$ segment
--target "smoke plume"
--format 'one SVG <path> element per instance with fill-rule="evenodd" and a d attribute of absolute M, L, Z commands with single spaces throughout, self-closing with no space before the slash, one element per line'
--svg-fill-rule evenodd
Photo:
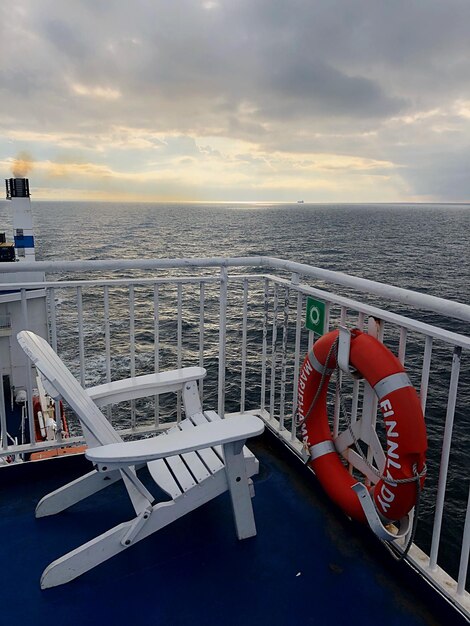
<path fill-rule="evenodd" d="M 23 151 L 18 154 L 13 163 L 12 168 L 12 173 L 15 178 L 20 178 L 27 177 L 33 168 L 33 160 L 30 154 L 25 151 Z"/>

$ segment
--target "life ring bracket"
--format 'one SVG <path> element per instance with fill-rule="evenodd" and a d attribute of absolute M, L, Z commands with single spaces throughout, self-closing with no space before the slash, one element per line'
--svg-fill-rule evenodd
<path fill-rule="evenodd" d="M 410 529 L 410 515 L 408 514 L 394 524 L 398 524 L 398 532 L 394 533 L 390 532 L 384 525 L 381 520 L 374 503 L 366 486 L 359 482 L 350 487 L 357 494 L 360 503 L 370 528 L 379 539 L 390 541 L 394 541 L 405 538 Z"/>

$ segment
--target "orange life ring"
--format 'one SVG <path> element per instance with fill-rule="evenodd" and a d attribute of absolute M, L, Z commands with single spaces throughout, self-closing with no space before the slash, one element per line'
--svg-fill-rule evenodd
<path fill-rule="evenodd" d="M 46 441 L 47 436 L 45 423 L 39 396 L 33 396 L 33 410 L 35 433 L 35 438 L 36 442 L 41 442 Z M 61 426 L 64 438 L 69 438 L 69 429 L 64 409 L 63 402 L 59 401 L 61 417 Z M 54 418 L 57 424 L 55 412 L 55 406 L 54 409 Z"/>
<path fill-rule="evenodd" d="M 376 392 L 385 422 L 387 437 L 387 449 L 385 473 L 390 480 L 408 479 L 414 477 L 414 465 L 419 474 L 423 473 L 427 444 L 425 422 L 417 392 L 412 386 L 403 366 L 393 353 L 375 338 L 354 329 L 351 333 L 350 363 L 368 382 Z M 331 349 L 339 334 L 337 330 L 326 334 L 317 341 L 307 355 L 301 369 L 298 388 L 298 409 L 302 437 L 311 454 L 310 463 L 327 494 L 352 518 L 361 521 L 367 521 L 358 497 L 351 487 L 358 482 L 349 472 L 336 451 L 328 420 L 327 401 L 328 381 L 336 365 L 336 356 Z M 400 520 L 415 506 L 417 494 L 416 482 L 386 484 L 381 478 L 370 491 L 378 513 L 385 522 Z M 318 396 L 310 415 L 310 408 L 318 392 Z M 425 481 L 423 475 L 420 480 L 421 487 Z M 318 390 L 323 377 L 322 389 Z"/>

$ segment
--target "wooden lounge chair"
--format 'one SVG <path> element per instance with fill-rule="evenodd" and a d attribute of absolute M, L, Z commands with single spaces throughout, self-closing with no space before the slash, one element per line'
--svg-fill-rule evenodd
<path fill-rule="evenodd" d="M 37 505 L 36 516 L 41 517 L 60 512 L 122 478 L 135 509 L 136 517 L 113 528 L 51 563 L 41 575 L 41 588 L 48 588 L 70 581 L 227 490 L 230 492 L 238 539 L 254 536 L 256 532 L 251 500 L 252 488 L 250 477 L 258 472 L 258 462 L 244 445 L 247 438 L 261 434 L 264 428 L 262 421 L 252 415 L 231 419 L 222 419 L 213 411 L 202 411 L 196 382 L 207 374 L 203 368 L 194 367 L 126 379 L 84 390 L 46 341 L 28 330 L 17 334 L 19 343 L 41 374 L 47 392 L 55 399 L 62 397 L 79 417 L 88 449 L 86 455 L 98 468 L 46 496 Z M 186 417 L 182 422 L 161 436 L 124 443 L 98 407 L 126 400 L 173 391 L 181 389 Z M 158 503 L 137 476 L 135 468 L 146 464 L 153 479 L 172 499 Z"/>

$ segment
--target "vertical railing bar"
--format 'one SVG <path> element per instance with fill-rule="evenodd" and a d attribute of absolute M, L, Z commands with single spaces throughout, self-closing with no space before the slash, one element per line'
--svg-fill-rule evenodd
<path fill-rule="evenodd" d="M 105 337 L 105 355 L 106 377 L 106 382 L 111 382 L 111 361 L 110 338 L 110 323 L 109 300 L 109 286 L 104 284 L 103 291 L 104 315 Z M 106 408 L 107 418 L 111 423 L 112 415 L 112 406 L 108 405 Z"/>
<path fill-rule="evenodd" d="M 355 422 L 357 420 L 359 399 L 360 385 L 360 380 L 355 379 L 353 383 L 352 397 L 351 414 L 351 422 Z M 362 331 L 364 327 L 365 315 L 362 311 L 358 315 L 358 320 L 357 325 L 358 329 Z"/>
<path fill-rule="evenodd" d="M 365 313 L 363 312 L 359 312 L 358 317 L 358 329 L 362 331 L 364 328 L 365 317 Z"/>
<path fill-rule="evenodd" d="M 242 317 L 242 343 L 241 366 L 240 412 L 244 414 L 245 408 L 245 400 L 246 378 L 247 347 L 247 327 L 248 305 L 248 279 L 243 279 L 243 294 Z"/>
<path fill-rule="evenodd" d="M 159 319 L 159 285 L 154 282 L 154 298 L 153 296 L 154 308 L 153 314 L 154 322 L 154 369 L 155 373 L 159 373 L 160 361 L 159 355 L 160 349 L 160 342 Z M 154 422 L 156 429 L 159 425 L 160 421 L 160 416 L 159 395 L 157 394 L 154 398 Z"/>
<path fill-rule="evenodd" d="M 50 287 L 47 291 L 49 299 L 50 324 L 51 346 L 57 354 L 57 323 L 56 316 L 55 293 L 55 289 Z M 55 435 L 56 441 L 61 442 L 62 440 L 62 418 L 61 414 L 62 410 L 59 400 L 54 400 L 54 413 L 57 427 Z"/>
<path fill-rule="evenodd" d="M 443 513 L 447 478 L 455 410 L 460 369 L 461 351 L 463 350 L 457 346 L 454 348 L 451 372 L 445 426 L 441 456 L 440 467 L 436 500 L 434 521 L 429 566 L 431 570 L 436 568 L 439 547 Z"/>
<path fill-rule="evenodd" d="M 226 266 L 222 266 L 220 272 L 220 294 L 219 317 L 219 356 L 218 379 L 218 410 L 219 416 L 223 418 L 225 413 L 225 378 L 226 356 L 226 324 L 227 302 L 228 274 Z"/>
<path fill-rule="evenodd" d="M 371 386 L 367 383 L 365 383 L 363 409 L 363 423 L 369 423 L 371 430 L 375 430 L 377 419 L 378 399 Z M 383 320 L 369 316 L 368 321 L 368 333 L 378 339 L 378 341 L 383 342 L 384 332 L 384 324 Z M 368 446 L 367 453 L 367 461 L 372 464 L 373 461 L 373 451 L 370 445 Z M 370 486 L 370 481 L 366 479 L 365 484 Z"/>
<path fill-rule="evenodd" d="M 335 391 L 334 416 L 333 425 L 333 437 L 336 438 L 339 433 L 339 425 L 341 405 L 340 404 L 340 391 L 342 386 L 343 376 L 341 370 L 336 378 Z M 343 327 L 346 323 L 347 310 L 345 306 L 341 306 L 340 313 L 340 323 Z"/>
<path fill-rule="evenodd" d="M 57 354 L 57 324 L 56 315 L 55 292 L 55 288 L 51 287 L 53 288 L 48 289 L 49 298 L 50 320 L 51 344 L 51 346 Z"/>
<path fill-rule="evenodd" d="M 401 364 L 404 365 L 406 353 L 407 333 L 407 329 L 404 327 L 400 327 L 400 336 L 399 343 L 398 358 Z"/>
<path fill-rule="evenodd" d="M 351 423 L 357 422 L 359 400 L 359 396 L 361 385 L 361 381 L 354 378 L 352 390 L 351 411 Z M 364 327 L 365 315 L 363 312 L 359 312 L 357 322 L 357 328 L 362 331 Z M 348 464 L 349 471 L 352 475 L 353 470 L 353 466 L 350 464 Z"/>
<path fill-rule="evenodd" d="M 295 441 L 297 431 L 296 418 L 298 398 L 298 383 L 299 377 L 300 355 L 301 334 L 302 324 L 302 293 L 297 291 L 296 329 L 295 337 L 294 364 L 293 395 L 292 405 L 293 409 L 291 432 L 291 441 Z M 298 285 L 300 281 L 300 278 L 298 274 L 292 274 L 292 285 Z"/>
<path fill-rule="evenodd" d="M 464 529 L 461 552 L 458 577 L 457 595 L 461 596 L 464 594 L 469 560 L 470 546 L 470 488 L 469 490 Z"/>
<path fill-rule="evenodd" d="M 283 328 L 282 340 L 281 361 L 281 379 L 280 402 L 279 430 L 284 430 L 285 408 L 286 387 L 287 371 L 287 351 L 288 329 L 289 310 L 290 298 L 290 291 L 288 286 L 286 286 L 285 291 L 284 311 Z"/>
<path fill-rule="evenodd" d="M 269 306 L 269 283 L 268 278 L 265 278 L 264 284 L 263 301 L 263 326 L 262 331 L 263 335 L 262 340 L 262 352 L 261 375 L 261 388 L 260 407 L 262 411 L 265 410 L 266 404 L 266 393 L 267 347 L 268 320 Z"/>
<path fill-rule="evenodd" d="M 135 350 L 135 289 L 133 284 L 129 284 L 129 325 L 130 347 L 130 373 L 131 377 L 135 377 L 136 373 Z M 136 424 L 136 407 L 135 400 L 131 400 L 130 404 L 131 406 L 131 428 L 135 428 Z"/>
<path fill-rule="evenodd" d="M 205 283 L 201 281 L 200 286 L 200 297 L 199 320 L 199 366 L 204 368 L 204 344 L 205 322 Z M 204 397 L 204 383 L 202 378 L 199 382 L 199 393 L 201 402 L 203 405 Z"/>
<path fill-rule="evenodd" d="M 421 379 L 420 390 L 419 396 L 420 396 L 421 407 L 424 415 L 425 414 L 429 381 L 431 360 L 432 357 L 433 339 L 431 336 L 426 336 Z"/>
<path fill-rule="evenodd" d="M 2 449 L 5 450 L 8 448 L 8 436 L 7 429 L 6 412 L 4 392 L 3 381 L 3 376 L 0 376 L 0 421 L 1 431 Z"/>
<path fill-rule="evenodd" d="M 82 290 L 81 286 L 77 286 L 77 306 L 78 328 L 79 352 L 80 380 L 82 387 L 85 387 L 85 357 L 84 340 L 83 317 L 83 305 Z"/>
<path fill-rule="evenodd" d="M 110 338 L 110 323 L 109 300 L 109 286 L 105 284 L 103 293 L 104 307 L 104 315 L 105 337 L 105 349 L 106 371 L 106 381 L 111 383 L 111 361 Z"/>
<path fill-rule="evenodd" d="M 180 282 L 177 286 L 177 368 L 181 368 L 182 364 L 182 285 Z"/>
<path fill-rule="evenodd" d="M 351 415 L 351 422 L 354 423 L 357 419 L 358 410 L 359 394 L 360 384 L 360 380 L 356 379 L 353 382 L 352 396 Z"/>
<path fill-rule="evenodd" d="M 324 333 L 329 332 L 330 328 L 330 323 L 331 303 L 329 302 L 325 302 L 325 314 Z"/>
<path fill-rule="evenodd" d="M 383 342 L 385 330 L 385 324 L 384 320 L 378 320 L 378 331 L 377 338 L 382 344 Z"/>
<path fill-rule="evenodd" d="M 275 404 L 275 384 L 276 372 L 277 328 L 278 291 L 278 285 L 274 283 L 273 290 L 274 288 L 273 299 L 273 317 L 272 330 L 271 353 L 271 369 L 270 392 L 270 419 L 274 418 Z"/>
<path fill-rule="evenodd" d="M 180 369 L 182 365 L 182 284 L 178 282 L 177 289 L 177 368 Z M 177 393 L 177 423 L 181 422 L 182 416 L 182 396 L 180 390 Z"/>
<path fill-rule="evenodd" d="M 35 446 L 36 442 L 34 422 L 33 403 L 33 387 L 31 363 L 28 356 L 24 354 L 26 366 L 27 390 L 27 409 L 29 425 L 29 431 L 30 445 Z M 27 299 L 27 293 L 25 289 L 21 289 L 21 309 L 24 329 L 29 329 L 29 323 Z"/>

